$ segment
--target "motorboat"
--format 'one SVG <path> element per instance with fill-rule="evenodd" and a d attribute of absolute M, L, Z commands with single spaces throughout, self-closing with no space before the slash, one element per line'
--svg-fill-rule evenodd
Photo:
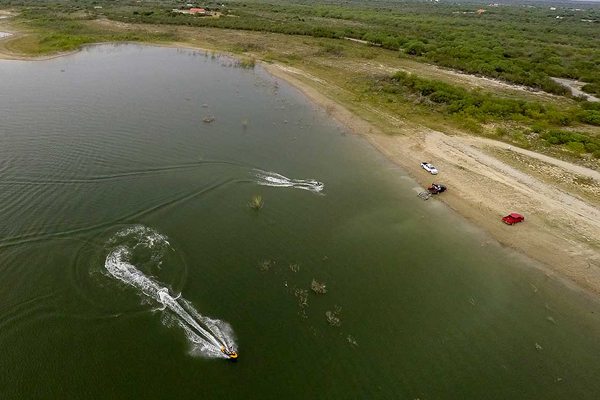
<path fill-rule="evenodd" d="M 231 360 L 233 361 L 237 360 L 238 356 L 237 352 L 234 351 L 229 349 L 224 346 L 221 346 L 221 352 Z"/>

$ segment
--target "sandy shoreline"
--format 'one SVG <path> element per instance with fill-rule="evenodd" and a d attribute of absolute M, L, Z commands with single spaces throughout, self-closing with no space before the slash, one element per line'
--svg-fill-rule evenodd
<path fill-rule="evenodd" d="M 273 75 L 286 81 L 296 87 L 312 101 L 326 109 L 329 115 L 352 132 L 364 136 L 373 146 L 390 160 L 404 169 L 425 188 L 433 181 L 446 183 L 450 190 L 437 198 L 471 222 L 482 228 L 503 245 L 511 248 L 544 265 L 546 269 L 588 291 L 600 295 L 600 210 L 596 205 L 587 203 L 575 195 L 565 192 L 511 167 L 488 153 L 487 149 L 497 147 L 506 150 L 511 147 L 504 143 L 476 137 L 448 135 L 422 127 L 409 136 L 403 135 L 393 136 L 382 133 L 379 129 L 321 93 L 312 85 L 305 82 L 310 75 L 289 67 L 268 63 L 264 68 Z M 596 180 L 600 173 L 593 170 L 552 159 L 553 167 L 564 169 L 565 173 L 582 174 Z M 527 222 L 516 226 L 508 226 L 500 222 L 501 217 L 511 211 L 519 211 L 527 216 Z M 442 171 L 435 178 L 420 169 L 420 161 L 432 161 Z M 550 157 L 539 155 L 542 160 Z M 317 80 L 316 85 L 323 84 Z"/>
<path fill-rule="evenodd" d="M 536 156 L 521 150 L 512 150 L 507 144 L 470 136 L 452 136 L 423 127 L 411 126 L 403 128 L 398 135 L 386 135 L 375 125 L 358 116 L 343 105 L 328 97 L 324 89 L 326 82 L 299 69 L 277 64 L 261 63 L 262 67 L 272 75 L 285 81 L 298 89 L 313 102 L 326 110 L 329 115 L 350 131 L 364 137 L 392 162 L 400 166 L 424 188 L 433 181 L 446 183 L 450 190 L 432 201 L 440 200 L 471 222 L 485 230 L 497 241 L 542 264 L 557 277 L 562 278 L 589 292 L 600 295 L 600 208 L 577 195 L 556 187 L 514 167 L 494 156 L 496 149 L 526 157 Z M 598 172 L 541 155 L 535 160 L 567 175 L 582 176 L 596 181 Z M 500 216 L 513 211 L 524 213 L 527 218 L 526 222 L 517 226 L 508 226 L 500 222 Z M 71 54 L 77 51 L 36 58 L 5 54 L 0 51 L 0 59 L 25 60 L 46 60 Z M 432 161 L 441 171 L 435 178 L 420 168 L 420 161 Z M 404 124 L 402 118 L 386 114 L 380 110 L 372 110 L 395 126 Z M 212 51 L 186 43 L 173 43 L 160 46 Z M 236 57 L 224 51 L 220 53 Z"/>

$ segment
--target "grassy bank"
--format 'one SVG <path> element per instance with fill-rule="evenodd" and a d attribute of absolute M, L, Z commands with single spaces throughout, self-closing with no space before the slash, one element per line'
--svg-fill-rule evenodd
<path fill-rule="evenodd" d="M 166 42 L 176 40 L 175 36 L 168 32 L 150 32 L 146 30 L 110 31 L 98 28 L 85 23 L 92 18 L 91 14 L 82 11 L 69 13 L 49 9 L 42 12 L 38 9 L 23 9 L 11 22 L 18 30 L 27 34 L 8 41 L 4 46 L 8 51 L 36 56 L 75 50 L 86 44 L 102 42 L 117 42 L 121 41 L 144 42 Z"/>
<path fill-rule="evenodd" d="M 57 0 L 42 3 L 31 0 L 0 0 L 0 6 L 33 10 L 26 17 L 34 18 L 49 11 L 66 14 L 76 12 L 87 13 L 88 17 L 104 16 L 121 22 L 221 28 L 341 39 L 347 37 L 363 40 L 394 51 L 400 56 L 424 61 L 474 74 L 478 74 L 540 89 L 557 94 L 567 94 L 566 89 L 549 78 L 554 77 L 572 78 L 586 82 L 583 91 L 600 96 L 600 76 L 597 65 L 600 55 L 600 44 L 597 33 L 600 20 L 600 7 L 594 3 L 574 6 L 569 3 L 553 3 L 553 9 L 541 3 L 523 5 L 476 3 L 436 3 L 413 1 L 368 1 L 351 0 L 341 3 L 330 1 L 316 3 L 305 0 L 269 0 L 208 2 L 200 4 L 222 17 L 216 18 L 173 13 L 172 8 L 186 8 L 182 3 L 172 0 L 133 2 L 126 1 L 82 0 L 75 3 Z"/>
<path fill-rule="evenodd" d="M 467 75 L 462 75 L 420 62 L 419 58 L 400 56 L 400 51 L 333 38 L 197 27 L 188 25 L 214 23 L 207 18 L 186 16 L 177 23 L 148 24 L 124 23 L 108 19 L 125 13 L 131 6 L 118 4 L 100 10 L 84 5 L 59 4 L 20 8 L 18 16 L 10 22 L 27 34 L 3 43 L 8 50 L 33 55 L 73 50 L 84 44 L 109 41 L 174 42 L 235 53 L 246 57 L 245 66 L 252 67 L 255 59 L 281 63 L 298 68 L 306 73 L 304 79 L 325 94 L 335 99 L 363 118 L 370 121 L 388 134 L 410 134 L 414 127 L 423 126 L 451 133 L 465 131 L 498 139 L 554 155 L 575 159 L 594 165 L 593 157 L 598 158 L 600 107 L 592 103 L 570 100 L 565 97 L 550 96 Z M 151 17 L 168 6 L 152 4 L 126 19 L 135 21 L 142 20 L 140 16 Z M 198 23 L 185 25 L 189 18 Z M 254 11 L 263 9 L 263 5 L 256 5 Z M 225 17 L 209 19 L 216 21 Z"/>
<path fill-rule="evenodd" d="M 364 40 L 397 52 L 398 56 L 409 57 L 470 73 L 479 74 L 541 89 L 558 94 L 566 94 L 566 89 L 552 81 L 551 76 L 579 79 L 588 83 L 583 90 L 600 95 L 600 77 L 596 69 L 600 51 L 597 33 L 600 9 L 592 3 L 576 10 L 570 4 L 556 5 L 555 10 L 541 4 L 524 7 L 517 5 L 490 6 L 486 3 L 469 3 L 465 4 L 350 0 L 345 3 L 273 0 L 269 1 L 239 1 L 213 4 L 208 3 L 209 7 L 223 14 L 224 18 L 202 18 L 171 13 L 170 6 L 178 7 L 178 3 L 159 3 L 155 6 L 123 5 L 111 8 L 105 13 L 112 19 L 128 22 L 181 25 L 237 29 L 331 38 L 349 37 Z"/>

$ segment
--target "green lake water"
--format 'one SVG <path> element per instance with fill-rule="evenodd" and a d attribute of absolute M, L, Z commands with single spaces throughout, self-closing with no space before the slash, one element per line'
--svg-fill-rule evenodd
<path fill-rule="evenodd" d="M 260 69 L 239 69 L 231 59 L 193 51 L 130 45 L 104 45 L 87 48 L 74 55 L 41 62 L 0 61 L 0 399 L 600 399 L 600 304 L 544 273 L 538 266 L 498 244 L 436 200 L 421 201 L 416 183 L 357 136 L 347 134 L 298 92 Z M 221 333 L 240 354 L 238 362 L 212 357 L 195 340 L 193 323 L 206 323 L 206 316 L 230 325 L 232 333 Z M 148 281 L 126 282 L 108 271 L 111 266 L 122 272 L 127 264 Z M 261 211 L 250 210 L 248 202 L 257 194 L 265 200 Z M 326 284 L 327 294 L 317 294 L 309 290 L 313 279 Z M 189 307 L 184 316 L 165 305 L 168 300 Z M 294 180 L 318 180 L 325 185 L 320 193 L 313 184 Z M 149 281 L 165 294 L 141 289 Z M 341 323 L 333 327 L 325 316 L 327 312 Z M 109 263 L 119 249 L 126 251 Z"/>

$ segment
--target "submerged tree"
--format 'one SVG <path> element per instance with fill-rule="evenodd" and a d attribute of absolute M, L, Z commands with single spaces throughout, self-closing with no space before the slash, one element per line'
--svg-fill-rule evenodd
<path fill-rule="evenodd" d="M 311 290 L 316 293 L 319 294 L 325 294 L 327 291 L 325 283 L 318 282 L 314 278 L 311 283 Z"/>
<path fill-rule="evenodd" d="M 336 327 L 340 326 L 341 324 L 340 314 L 342 309 L 338 305 L 334 306 L 334 311 L 326 311 L 325 315 L 329 325 Z"/>
<path fill-rule="evenodd" d="M 261 272 L 266 272 L 270 270 L 274 264 L 275 263 L 271 260 L 263 260 L 259 265 L 258 267 Z"/>
<path fill-rule="evenodd" d="M 259 210 L 263 207 L 264 203 L 262 196 L 258 195 L 254 195 L 248 205 L 251 209 L 258 211 Z"/>
<path fill-rule="evenodd" d="M 299 288 L 295 289 L 294 294 L 298 299 L 298 304 L 300 308 L 303 308 L 308 307 L 308 291 L 304 289 L 297 289 Z"/>

